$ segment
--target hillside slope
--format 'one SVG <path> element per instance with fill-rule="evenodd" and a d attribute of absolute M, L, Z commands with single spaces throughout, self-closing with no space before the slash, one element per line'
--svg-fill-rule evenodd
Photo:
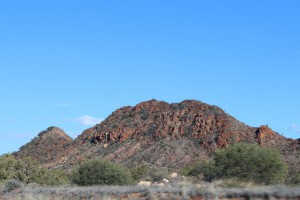
<path fill-rule="evenodd" d="M 101 123 L 85 131 L 54 159 L 44 163 L 44 166 L 51 168 L 59 168 L 68 169 L 84 160 L 94 158 L 104 158 L 131 167 L 142 164 L 145 164 L 178 169 L 191 164 L 203 158 L 209 157 L 212 152 L 219 148 L 224 148 L 228 145 L 237 142 L 244 142 L 257 143 L 263 146 L 277 148 L 285 155 L 287 160 L 293 160 L 294 156 L 293 152 L 297 152 L 298 142 L 295 140 L 288 139 L 276 133 L 266 126 L 257 127 L 257 128 L 245 125 L 226 113 L 220 108 L 197 101 L 189 100 L 178 103 L 169 104 L 161 101 L 151 100 L 139 104 L 133 107 L 129 106 L 121 108 L 112 113 L 108 118 Z"/>
<path fill-rule="evenodd" d="M 33 138 L 30 142 L 21 147 L 19 151 L 14 154 L 18 157 L 24 157 L 29 156 L 38 161 L 41 163 L 47 163 L 52 161 L 58 157 L 61 152 L 64 152 L 66 148 L 67 150 L 68 145 L 72 142 L 72 138 L 67 135 L 63 130 L 57 127 L 49 127 L 49 128 L 39 133 L 37 137 Z"/>

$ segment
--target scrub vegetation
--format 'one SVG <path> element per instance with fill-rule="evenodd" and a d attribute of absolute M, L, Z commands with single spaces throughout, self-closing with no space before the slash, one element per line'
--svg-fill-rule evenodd
<path fill-rule="evenodd" d="M 240 181 L 253 182 L 259 184 L 271 185 L 274 184 L 284 184 L 286 180 L 288 171 L 288 167 L 286 163 L 282 160 L 280 153 L 274 149 L 263 148 L 255 144 L 237 143 L 225 149 L 220 149 L 216 151 L 213 158 L 210 162 L 204 161 L 198 163 L 193 167 L 189 167 L 186 171 L 185 169 L 185 174 L 192 176 L 202 175 L 203 179 L 210 182 L 214 180 L 223 179 L 239 179 Z"/>
<path fill-rule="evenodd" d="M 295 175 L 292 179 L 288 177 L 288 165 L 283 161 L 279 152 L 273 149 L 263 148 L 255 144 L 241 143 L 237 143 L 226 148 L 217 150 L 210 160 L 204 160 L 200 161 L 193 166 L 189 166 L 178 171 L 179 175 L 171 176 L 169 170 L 153 166 L 143 165 L 130 169 L 106 160 L 88 160 L 73 168 L 70 174 L 60 170 L 51 170 L 43 168 L 40 164 L 29 157 L 21 159 L 16 159 L 13 155 L 7 154 L 0 157 L 0 196 L 6 199 L 109 199 L 188 199 L 192 197 L 205 197 L 209 198 L 213 195 L 224 195 L 228 198 L 240 197 L 245 198 L 249 195 L 259 198 L 264 195 L 269 191 L 268 196 L 276 195 L 284 198 L 288 194 L 296 198 L 300 197 L 299 188 L 280 187 L 282 194 L 274 193 L 273 187 L 277 184 L 295 186 L 299 183 L 299 173 Z M 150 182 L 150 186 L 138 186 L 139 181 Z M 264 192 L 256 187 L 267 188 Z M 245 188 L 240 190 L 229 189 L 227 188 Z"/>
<path fill-rule="evenodd" d="M 20 159 L 16 159 L 13 155 L 7 154 L 0 157 L 0 182 L 3 182 L 7 180 L 13 179 L 21 182 L 25 184 L 32 183 L 36 183 L 42 185 L 59 185 L 66 184 L 69 179 L 67 174 L 61 170 L 49 170 L 41 167 L 39 163 L 29 157 L 27 157 Z"/>
<path fill-rule="evenodd" d="M 120 165 L 115 164 L 109 161 L 103 160 L 91 160 L 86 162 L 85 162 L 79 166 L 74 169 L 73 170 L 71 174 L 71 182 L 78 185 L 82 186 L 97 185 L 128 185 L 133 183 L 133 181 L 129 170 L 126 168 Z"/>

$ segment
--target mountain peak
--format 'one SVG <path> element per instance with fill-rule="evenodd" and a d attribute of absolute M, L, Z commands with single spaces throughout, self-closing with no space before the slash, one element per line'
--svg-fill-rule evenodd
<path fill-rule="evenodd" d="M 25 145 L 21 147 L 19 151 L 14 154 L 18 157 L 24 157 L 29 156 L 37 160 L 42 163 L 49 162 L 53 159 L 60 153 L 72 142 L 72 138 L 66 134 L 63 130 L 63 129 L 53 126 L 51 126 L 45 130 L 40 132 L 37 137 L 33 138 L 30 142 Z"/>
<path fill-rule="evenodd" d="M 38 135 L 38 137 L 40 137 L 44 135 L 52 134 L 63 133 L 65 134 L 63 129 L 59 128 L 55 126 L 51 126 L 49 127 L 45 130 L 41 131 Z"/>

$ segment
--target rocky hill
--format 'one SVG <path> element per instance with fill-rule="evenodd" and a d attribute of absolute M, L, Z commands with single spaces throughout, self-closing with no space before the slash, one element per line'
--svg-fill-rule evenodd
<path fill-rule="evenodd" d="M 14 154 L 18 157 L 24 157 L 29 156 L 33 158 L 41 163 L 46 163 L 50 162 L 59 156 L 59 154 L 65 150 L 72 141 L 72 138 L 67 135 L 62 129 L 55 127 L 49 127 L 48 129 L 43 131 L 39 133 L 37 137 L 33 138 L 30 142 L 21 147 L 19 151 Z"/>
<path fill-rule="evenodd" d="M 209 157 L 218 148 L 225 148 L 230 144 L 237 142 L 244 142 L 257 143 L 263 146 L 276 148 L 282 152 L 286 160 L 292 163 L 297 152 L 298 145 L 298 141 L 283 137 L 266 126 L 256 127 L 251 127 L 237 120 L 233 117 L 227 114 L 217 106 L 213 106 L 194 100 L 189 100 L 178 103 L 170 104 L 162 101 L 150 100 L 139 104 L 133 107 L 129 106 L 121 108 L 115 111 L 106 119 L 101 123 L 91 128 L 86 130 L 74 140 L 66 139 L 64 145 L 60 145 L 61 150 L 57 153 L 53 154 L 49 154 L 49 150 L 57 147 L 51 147 L 55 141 L 50 140 L 44 140 L 43 146 L 40 142 L 30 143 L 24 146 L 17 154 L 23 156 L 22 152 L 26 149 L 27 155 L 32 156 L 43 162 L 44 166 L 50 168 L 60 168 L 68 170 L 73 166 L 87 159 L 94 158 L 103 158 L 132 167 L 138 165 L 145 164 L 178 169 L 191 164 L 201 159 Z M 38 143 L 36 150 L 28 150 L 28 148 L 36 145 Z M 292 165 L 298 166 L 296 161 Z M 39 141 L 40 136 L 35 140 Z"/>

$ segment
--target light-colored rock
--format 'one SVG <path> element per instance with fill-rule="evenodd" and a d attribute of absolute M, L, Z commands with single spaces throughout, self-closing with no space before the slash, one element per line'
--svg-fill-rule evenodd
<path fill-rule="evenodd" d="M 171 178 L 177 178 L 178 177 L 178 173 L 172 173 L 171 176 Z"/>
<path fill-rule="evenodd" d="M 169 183 L 169 180 L 164 178 L 163 181 L 165 183 Z"/>
<path fill-rule="evenodd" d="M 106 142 L 103 146 L 103 148 L 108 148 L 109 144 L 107 143 Z"/>
<path fill-rule="evenodd" d="M 141 181 L 136 185 L 141 186 L 147 186 L 148 187 L 152 185 L 152 182 L 148 181 Z"/>

